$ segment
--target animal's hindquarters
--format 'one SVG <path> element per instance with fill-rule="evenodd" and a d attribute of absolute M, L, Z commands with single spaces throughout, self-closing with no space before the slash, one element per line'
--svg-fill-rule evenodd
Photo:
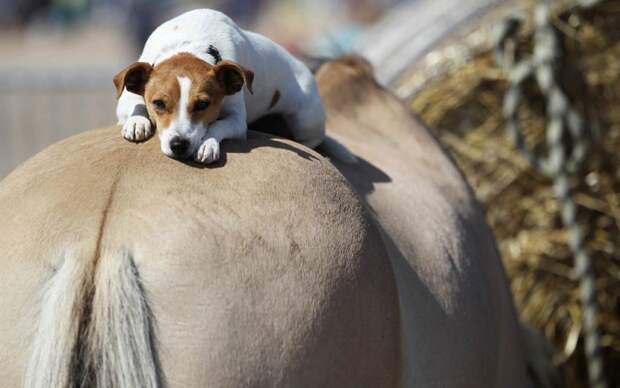
<path fill-rule="evenodd" d="M 379 235 L 364 209 L 344 179 L 316 153 L 294 143 L 250 132 L 247 141 L 223 143 L 226 159 L 224 168 L 202 169 L 186 165 L 161 155 L 157 140 L 134 145 L 118 137 L 119 126 L 83 133 L 45 150 L 0 183 L 0 291 L 0 386 L 33 386 L 32 381 L 61 381 L 53 386 L 66 387 L 72 378 L 78 387 L 131 386 L 136 379 L 144 378 L 146 388 L 159 378 L 153 328 L 156 322 L 160 364 L 168 387 L 239 387 L 394 386 L 399 371 L 398 300 L 391 268 Z M 44 341 L 61 352 L 53 358 L 37 347 Z M 129 362 L 131 376 L 116 370 L 114 363 Z M 35 354 L 30 378 L 24 382 L 31 352 Z M 42 329 L 34 342 L 36 330 L 58 324 L 55 335 Z"/>

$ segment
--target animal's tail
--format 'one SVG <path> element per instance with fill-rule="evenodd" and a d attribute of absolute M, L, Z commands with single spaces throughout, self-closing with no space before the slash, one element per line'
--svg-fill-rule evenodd
<path fill-rule="evenodd" d="M 323 142 L 320 144 L 318 150 L 325 156 L 337 160 L 346 164 L 354 164 L 358 162 L 358 160 L 354 154 L 344 145 L 333 138 L 329 136 L 326 136 Z"/>
<path fill-rule="evenodd" d="M 24 388 L 84 388 L 88 387 L 107 388 L 161 388 L 163 379 L 156 352 L 151 316 L 134 262 L 129 255 L 120 254 L 100 258 L 96 267 L 87 260 L 67 258 L 50 280 L 43 294 L 38 328 L 32 347 L 32 353 L 25 379 Z"/>

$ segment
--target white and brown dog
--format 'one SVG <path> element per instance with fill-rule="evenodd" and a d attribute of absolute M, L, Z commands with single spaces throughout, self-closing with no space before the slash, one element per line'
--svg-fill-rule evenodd
<path fill-rule="evenodd" d="M 153 32 L 147 41 L 139 61 L 129 66 L 113 78 L 119 96 L 117 115 L 123 136 L 130 141 L 144 141 L 154 133 L 154 124 L 159 132 L 162 153 L 172 157 L 182 159 L 193 158 L 200 163 L 210 163 L 219 159 L 220 143 L 223 139 L 245 139 L 248 124 L 267 114 L 276 113 L 284 117 L 294 140 L 312 148 L 325 141 L 325 115 L 314 78 L 309 69 L 280 46 L 263 36 L 241 29 L 226 15 L 214 10 L 202 9 L 188 12 L 164 23 Z M 335 152 L 348 153 L 344 149 Z"/>

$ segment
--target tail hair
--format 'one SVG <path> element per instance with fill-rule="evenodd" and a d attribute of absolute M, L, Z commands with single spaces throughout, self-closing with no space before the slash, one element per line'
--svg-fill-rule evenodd
<path fill-rule="evenodd" d="M 157 354 L 151 314 L 134 261 L 127 253 L 99 258 L 95 274 L 92 265 L 86 260 L 66 259 L 50 280 L 44 290 L 38 328 L 32 347 L 32 353 L 26 374 L 24 388 L 84 388 L 88 387 L 107 388 L 163 388 L 163 377 Z"/>

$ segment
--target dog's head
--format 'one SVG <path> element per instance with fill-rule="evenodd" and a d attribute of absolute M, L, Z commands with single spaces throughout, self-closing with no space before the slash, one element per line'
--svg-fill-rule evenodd
<path fill-rule="evenodd" d="M 212 65 L 191 54 L 181 53 L 170 58 L 153 67 L 150 63 L 138 62 L 129 66 L 114 77 L 114 82 L 119 97 L 125 87 L 130 92 L 143 96 L 150 119 L 154 122 L 159 133 L 162 152 L 169 156 L 180 158 L 186 158 L 197 150 L 206 134 L 209 125 L 218 119 L 224 97 L 235 94 L 241 90 L 245 84 L 252 93 L 253 72 L 234 62 L 228 61 L 220 61 L 216 65 Z"/>

